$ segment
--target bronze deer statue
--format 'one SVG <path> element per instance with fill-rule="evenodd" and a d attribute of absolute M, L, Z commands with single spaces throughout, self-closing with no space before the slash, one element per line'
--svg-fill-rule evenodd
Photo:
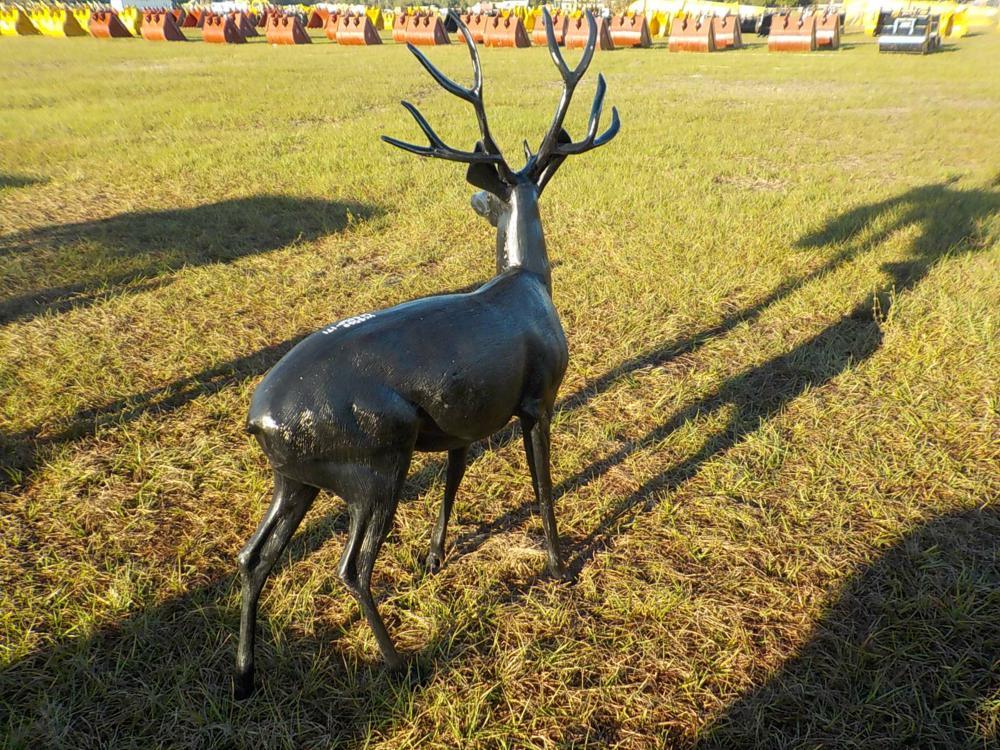
<path fill-rule="evenodd" d="M 242 610 L 234 689 L 236 699 L 248 698 L 253 689 L 253 658 L 257 604 L 266 578 L 321 488 L 332 491 L 345 500 L 349 517 L 348 539 L 339 564 L 338 575 L 359 603 L 389 669 L 403 666 L 369 591 L 375 559 L 392 525 L 400 494 L 414 451 L 448 451 L 445 497 L 430 545 L 426 568 L 436 572 L 442 561 L 445 532 L 451 508 L 464 472 L 469 445 L 502 429 L 514 415 L 520 420 L 527 459 L 546 537 L 549 569 L 554 576 L 563 573 L 551 493 L 549 432 L 553 406 L 568 363 L 567 342 L 551 297 L 551 276 L 538 204 L 542 190 L 565 158 L 608 143 L 620 129 L 616 109 L 606 132 L 597 136 L 606 84 L 599 75 L 587 135 L 574 143 L 562 126 L 573 92 L 593 57 L 597 27 L 589 12 L 590 38 L 577 67 L 571 71 L 560 54 L 547 10 L 545 18 L 550 54 L 565 84 L 551 128 L 534 155 L 526 145 L 527 164 L 517 173 L 508 166 L 489 130 L 483 101 L 480 59 L 468 28 L 456 18 L 473 60 L 474 82 L 466 89 L 443 75 L 412 44 L 408 47 L 441 87 L 473 105 L 482 136 L 473 151 L 463 151 L 446 145 L 412 104 L 402 102 L 430 142 L 424 147 L 383 136 L 384 141 L 417 155 L 468 163 L 467 181 L 484 191 L 473 196 L 473 207 L 497 227 L 497 276 L 473 292 L 425 298 L 337 322 L 303 339 L 270 370 L 252 395 L 247 428 L 258 440 L 273 469 L 275 486 L 269 510 L 238 557 L 242 586 Z"/>

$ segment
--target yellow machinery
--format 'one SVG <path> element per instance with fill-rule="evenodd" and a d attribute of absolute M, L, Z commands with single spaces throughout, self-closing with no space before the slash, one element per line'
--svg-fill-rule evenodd
<path fill-rule="evenodd" d="M 85 32 L 89 33 L 89 22 L 92 11 L 90 7 L 84 6 L 73 6 L 72 12 L 77 22 Z"/>
<path fill-rule="evenodd" d="M 31 21 L 41 34 L 50 37 L 67 37 L 84 36 L 88 33 L 81 27 L 73 13 L 65 7 L 59 6 L 37 6 L 31 10 Z"/>
<path fill-rule="evenodd" d="M 38 35 L 40 32 L 33 24 L 27 13 L 17 6 L 0 6 L 0 35 L 4 36 L 27 35 Z"/>
<path fill-rule="evenodd" d="M 141 37 L 141 29 L 143 16 L 142 12 L 135 7 L 126 7 L 118 13 L 119 19 L 129 32 L 136 37 Z"/>

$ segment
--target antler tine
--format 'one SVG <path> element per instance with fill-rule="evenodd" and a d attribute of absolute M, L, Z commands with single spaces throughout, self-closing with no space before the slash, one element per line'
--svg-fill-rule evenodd
<path fill-rule="evenodd" d="M 503 162 L 503 158 L 498 154 L 491 154 L 479 151 L 467 152 L 451 148 L 445 144 L 414 105 L 406 101 L 400 102 L 412 116 L 426 136 L 431 145 L 427 147 L 408 143 L 388 136 L 383 135 L 382 140 L 387 143 L 419 156 L 443 158 L 466 163 L 488 163 L 499 164 Z"/>
<path fill-rule="evenodd" d="M 612 115 L 611 122 L 608 128 L 600 137 L 596 138 L 603 107 L 603 102 L 606 91 L 606 83 L 603 74 L 599 74 L 586 137 L 581 142 L 557 143 L 554 148 L 554 153 L 564 156 L 582 153 L 593 148 L 603 145 L 615 137 L 620 127 L 620 122 L 616 106 L 612 108 Z"/>
<path fill-rule="evenodd" d="M 403 103 L 431 142 L 431 148 L 416 146 L 383 136 L 383 140 L 413 153 L 426 156 L 434 156 L 472 163 L 494 163 L 504 176 L 512 180 L 513 176 L 490 132 L 483 102 L 482 91 L 483 78 L 480 58 L 470 31 L 454 11 L 449 10 L 448 15 L 454 19 L 468 47 L 473 67 L 473 84 L 470 89 L 460 85 L 439 71 L 420 50 L 410 43 L 406 46 L 438 84 L 451 94 L 473 105 L 481 133 L 484 151 L 466 152 L 450 148 L 442 142 L 415 108 L 407 102 Z"/>
<path fill-rule="evenodd" d="M 596 47 L 597 35 L 597 25 L 589 10 L 584 12 L 588 23 L 588 40 L 580 61 L 572 71 L 568 67 L 556 41 L 554 27 L 548 8 L 543 8 L 543 13 L 550 56 L 559 71 L 564 82 L 564 88 L 550 129 L 543 140 L 536 155 L 534 163 L 528 167 L 538 166 L 543 170 L 546 163 L 555 152 L 559 134 L 576 86 L 590 65 Z"/>

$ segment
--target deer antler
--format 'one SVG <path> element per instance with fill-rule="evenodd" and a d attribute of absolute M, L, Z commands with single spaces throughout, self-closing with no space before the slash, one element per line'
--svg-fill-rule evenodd
<path fill-rule="evenodd" d="M 430 146 L 419 146 L 383 135 L 382 140 L 392 145 L 420 156 L 440 158 L 472 164 L 483 163 L 495 165 L 504 179 L 512 183 L 515 178 L 490 132 L 483 102 L 481 64 L 475 43 L 469 30 L 454 11 L 449 10 L 448 15 L 454 19 L 467 44 L 473 64 L 473 86 L 466 89 L 443 74 L 412 44 L 407 44 L 408 48 L 439 85 L 452 94 L 473 105 L 482 136 L 482 150 L 464 151 L 453 148 L 444 143 L 414 105 L 404 100 L 402 104 L 413 117 L 430 142 Z"/>
<path fill-rule="evenodd" d="M 595 50 L 597 39 L 597 26 L 590 11 L 584 12 L 589 28 L 588 40 L 581 59 L 576 68 L 571 71 L 566 64 L 556 41 L 552 20 L 548 9 L 544 7 L 543 12 L 548 45 L 551 56 L 564 81 L 564 89 L 551 126 L 534 157 L 530 160 L 521 173 L 531 175 L 543 185 L 546 180 L 550 164 L 554 162 L 560 163 L 565 156 L 581 153 L 605 144 L 615 137 L 620 127 L 620 122 L 617 109 L 613 106 L 611 122 L 606 131 L 598 137 L 597 132 L 602 111 L 606 85 L 603 75 L 599 74 L 587 135 L 583 141 L 573 142 L 560 137 L 562 126 L 576 86 L 588 68 Z"/>

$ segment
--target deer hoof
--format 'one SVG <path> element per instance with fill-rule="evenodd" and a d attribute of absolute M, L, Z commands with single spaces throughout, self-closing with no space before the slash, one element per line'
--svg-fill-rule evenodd
<path fill-rule="evenodd" d="M 572 577 L 569 571 L 560 563 L 552 563 L 550 562 L 547 567 L 547 571 L 550 578 L 559 581 L 570 581 Z"/>
<path fill-rule="evenodd" d="M 433 575 L 439 572 L 443 564 L 443 554 L 432 550 L 427 555 L 425 563 L 425 571 L 429 574 Z"/>
<path fill-rule="evenodd" d="M 242 701 L 251 697 L 254 691 L 253 676 L 253 670 L 246 673 L 242 673 L 234 675 L 234 680 L 233 697 L 235 701 Z"/>

